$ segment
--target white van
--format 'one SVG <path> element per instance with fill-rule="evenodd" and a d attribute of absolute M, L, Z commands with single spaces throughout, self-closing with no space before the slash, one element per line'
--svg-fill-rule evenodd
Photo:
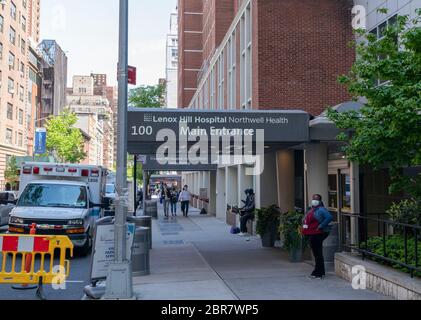
<path fill-rule="evenodd" d="M 108 205 L 104 202 L 107 169 L 99 166 L 39 163 L 23 163 L 21 167 L 19 197 L 17 204 L 10 214 L 9 225 L 9 233 L 28 234 L 31 228 L 32 224 L 36 224 L 36 233 L 44 235 L 68 235 L 75 247 L 79 249 L 84 254 L 88 254 L 91 249 L 95 221 L 103 216 L 103 209 Z"/>

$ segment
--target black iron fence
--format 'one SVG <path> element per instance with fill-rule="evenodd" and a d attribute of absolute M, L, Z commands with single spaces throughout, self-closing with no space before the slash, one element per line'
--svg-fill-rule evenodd
<path fill-rule="evenodd" d="M 381 263 L 410 273 L 411 277 L 417 276 L 421 276 L 421 226 L 400 223 L 389 220 L 386 214 L 371 214 L 367 215 L 355 214 L 342 214 L 340 224 L 340 241 L 341 249 L 360 253 L 364 259 L 368 258 Z"/>

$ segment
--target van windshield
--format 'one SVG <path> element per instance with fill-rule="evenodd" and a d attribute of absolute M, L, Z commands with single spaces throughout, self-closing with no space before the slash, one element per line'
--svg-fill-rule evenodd
<path fill-rule="evenodd" d="M 87 208 L 87 192 L 86 187 L 82 186 L 46 184 L 31 184 L 26 187 L 19 200 L 18 206 L 23 207 L 51 207 L 74 208 Z"/>

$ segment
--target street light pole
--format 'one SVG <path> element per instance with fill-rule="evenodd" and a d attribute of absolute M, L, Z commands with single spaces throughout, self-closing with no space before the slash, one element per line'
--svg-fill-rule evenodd
<path fill-rule="evenodd" d="M 126 220 L 127 216 L 129 196 L 127 185 L 127 113 L 128 91 L 128 0 L 119 0 L 119 11 L 120 15 L 119 20 L 119 52 L 118 75 L 118 135 L 117 158 L 116 187 L 117 196 L 116 199 L 115 228 L 115 255 L 114 262 L 110 264 L 107 279 L 105 299 L 132 299 L 133 295 L 131 257 L 127 257 L 127 244 L 126 240 L 127 226 Z"/>

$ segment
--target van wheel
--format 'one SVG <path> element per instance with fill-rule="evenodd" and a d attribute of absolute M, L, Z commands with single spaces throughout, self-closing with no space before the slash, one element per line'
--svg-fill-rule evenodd
<path fill-rule="evenodd" d="M 77 250 L 78 255 L 85 257 L 92 253 L 92 239 L 89 233 L 89 231 L 86 235 L 88 240 L 86 241 L 85 245 Z"/>

